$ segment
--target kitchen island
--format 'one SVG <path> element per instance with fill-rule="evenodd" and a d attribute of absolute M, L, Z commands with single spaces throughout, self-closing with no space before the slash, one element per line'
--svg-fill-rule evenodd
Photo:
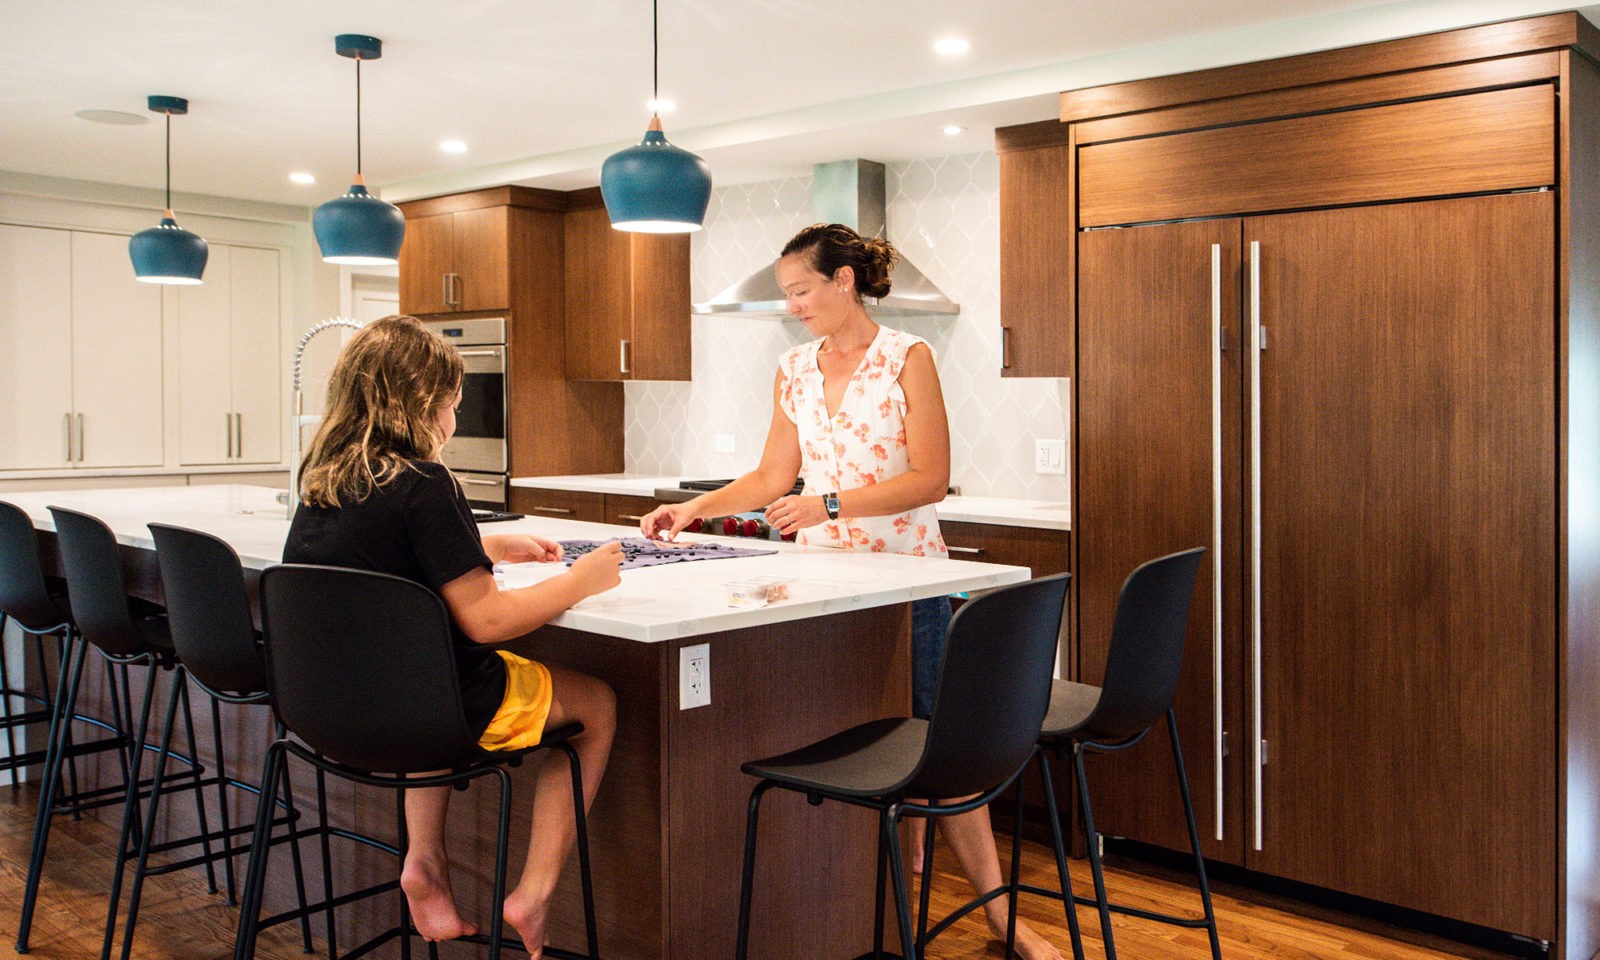
<path fill-rule="evenodd" d="M 791 748 L 857 722 L 905 713 L 909 703 L 909 600 L 1021 581 L 1027 568 L 762 543 L 772 554 L 624 570 L 620 587 L 581 602 L 542 629 L 509 645 L 518 652 L 602 677 L 618 693 L 619 727 L 611 762 L 590 823 L 602 955 L 614 958 L 696 958 L 732 955 L 746 798 L 754 783 L 738 771 L 740 762 Z M 853 957 L 871 947 L 874 819 L 838 805 L 810 807 L 797 795 L 783 795 L 764 805 L 751 955 Z M 271 489 L 244 486 L 23 492 L 5 497 L 33 516 L 48 555 L 53 548 L 48 504 L 82 510 L 108 522 L 131 559 L 130 591 L 160 598 L 147 522 L 162 521 L 209 531 L 234 544 L 251 576 L 279 560 L 288 522 Z M 457 896 L 469 916 L 484 920 L 492 839 L 489 794 L 475 790 L 453 801 L 450 838 Z M 625 527 L 539 518 L 485 526 L 485 533 L 533 532 L 565 541 L 637 535 Z M 792 577 L 788 599 L 757 608 L 728 607 L 724 582 L 762 575 Z M 680 710 L 680 663 L 685 647 L 706 644 L 710 704 Z M 569 868 L 556 902 L 551 938 L 558 947 L 582 942 L 574 869 Z M 346 822 L 388 823 L 388 798 L 345 794 L 339 807 Z M 339 872 L 355 880 L 392 875 L 394 864 L 352 856 Z M 388 904 L 353 911 L 356 928 L 376 927 L 392 917 Z M 522 809 L 534 775 L 525 767 L 515 773 Z M 512 851 L 525 844 L 527 824 L 514 824 Z"/>

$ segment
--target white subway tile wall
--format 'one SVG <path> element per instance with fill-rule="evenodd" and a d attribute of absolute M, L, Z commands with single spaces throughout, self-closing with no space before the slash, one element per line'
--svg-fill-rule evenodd
<path fill-rule="evenodd" d="M 888 234 L 902 252 L 962 308 L 956 317 L 888 321 L 929 341 L 936 353 L 951 427 L 952 481 L 966 495 L 1061 502 L 1068 498 L 1067 477 L 1034 473 L 1034 440 L 1067 437 L 1069 380 L 1000 378 L 998 207 L 998 160 L 992 152 L 889 164 L 886 177 Z M 729 478 L 751 469 L 758 460 L 772 413 L 772 387 L 778 355 L 809 337 L 799 322 L 699 315 L 692 320 L 692 381 L 626 383 L 626 469 L 633 473 Z M 809 176 L 714 189 L 704 229 L 692 237 L 692 299 L 699 303 L 772 262 L 785 241 L 812 220 Z M 716 453 L 717 434 L 734 436 L 734 453 Z"/>

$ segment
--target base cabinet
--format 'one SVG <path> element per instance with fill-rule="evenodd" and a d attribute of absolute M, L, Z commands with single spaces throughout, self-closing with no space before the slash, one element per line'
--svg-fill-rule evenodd
<path fill-rule="evenodd" d="M 1142 560 L 1199 544 L 1209 549 L 1193 601 L 1177 711 L 1206 856 L 1254 871 L 1551 944 L 1553 957 L 1588 958 L 1600 949 L 1600 914 L 1586 895 L 1600 872 L 1592 844 L 1570 842 L 1592 822 L 1600 797 L 1586 772 L 1600 753 L 1600 713 L 1586 706 L 1600 639 L 1592 598 L 1600 589 L 1593 534 L 1579 522 L 1600 444 L 1590 384 L 1600 377 L 1600 270 L 1595 269 L 1600 72 L 1567 46 L 1598 39 L 1578 17 L 1558 16 L 1352 50 L 1302 64 L 1328 85 L 1313 89 L 1296 60 L 1229 69 L 1198 84 L 1152 81 L 1062 95 L 1075 149 L 1074 600 L 1080 677 L 1099 682 L 1121 580 Z M 1097 824 L 1105 833 L 1179 850 L 1188 847 L 1162 730 L 1131 750 L 1090 760 Z M 1456 165 L 1453 116 L 1486 138 L 1510 130 L 1543 146 L 1478 154 L 1462 196 L 1428 196 L 1428 164 Z M 1274 168 L 1276 150 L 1319 156 L 1299 179 L 1274 176 L 1268 210 L 1252 207 L 1249 170 Z M 1331 123 L 1373 134 L 1367 141 L 1279 139 L 1287 115 L 1305 137 L 1319 129 L 1295 109 L 1337 104 Z M 1451 85 L 1466 75 L 1517 77 L 1517 86 L 1453 98 Z M 1229 137 L 1258 145 L 1247 164 L 1217 170 L 1214 150 Z M 1120 162 L 1084 164 L 1091 151 L 1114 148 Z M 1177 138 L 1188 136 L 1212 148 L 1189 155 Z M 1340 147 L 1368 154 L 1341 167 Z M 1416 95 L 1397 111 L 1397 83 Z M 1382 100 L 1366 117 L 1358 100 Z M 1136 164 L 1161 176 L 1142 182 Z M 1420 130 L 1404 118 L 1434 117 Z"/>

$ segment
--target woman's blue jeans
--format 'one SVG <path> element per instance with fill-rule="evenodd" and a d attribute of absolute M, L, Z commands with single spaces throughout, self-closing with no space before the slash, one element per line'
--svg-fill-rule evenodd
<path fill-rule="evenodd" d="M 912 676 L 913 716 L 925 719 L 931 716 L 945 641 L 952 615 L 951 603 L 947 595 L 912 601 Z"/>

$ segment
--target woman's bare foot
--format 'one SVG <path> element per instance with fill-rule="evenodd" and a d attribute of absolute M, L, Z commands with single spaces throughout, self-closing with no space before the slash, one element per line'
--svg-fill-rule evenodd
<path fill-rule="evenodd" d="M 477 925 L 461 917 L 454 901 L 446 868 L 408 857 L 403 869 L 400 882 L 407 899 L 412 921 L 420 935 L 429 942 L 450 940 L 477 933 Z"/>
<path fill-rule="evenodd" d="M 1062 954 L 1053 945 L 1038 934 L 1023 920 L 1019 917 L 1016 922 L 1015 950 L 1017 956 L 1023 960 L 1063 960 Z M 996 927 L 995 917 L 990 916 L 989 923 L 991 934 L 1003 941 L 1006 933 L 1006 922 L 1002 919 Z"/>
<path fill-rule="evenodd" d="M 540 960 L 545 942 L 545 928 L 549 904 L 549 897 L 539 898 L 525 895 L 518 891 L 514 891 L 506 899 L 503 909 L 503 918 L 505 922 L 515 928 L 528 952 L 529 960 Z"/>

